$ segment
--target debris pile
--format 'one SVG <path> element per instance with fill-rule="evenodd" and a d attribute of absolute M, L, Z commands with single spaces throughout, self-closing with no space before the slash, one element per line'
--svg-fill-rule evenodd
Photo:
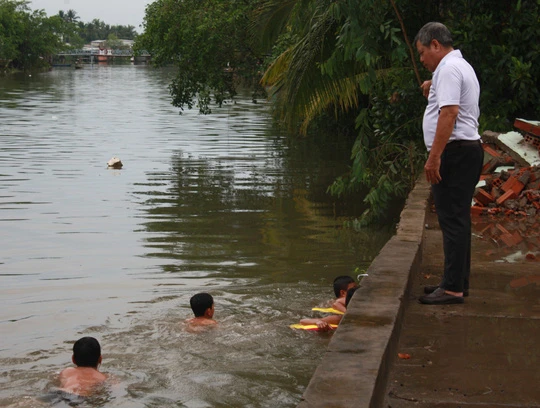
<path fill-rule="evenodd" d="M 473 231 L 481 237 L 497 244 L 498 248 L 520 249 L 523 254 L 526 254 L 526 259 L 531 260 L 535 260 L 540 259 L 537 254 L 540 254 L 540 219 L 536 218 L 526 218 L 522 217 L 518 218 L 480 217 L 475 217 L 473 220 Z"/>
<path fill-rule="evenodd" d="M 540 166 L 536 149 L 540 152 L 540 123 L 516 119 L 514 126 L 519 132 L 510 132 L 504 135 L 510 146 L 504 142 L 493 132 L 485 132 L 483 147 L 487 159 L 482 170 L 481 182 L 477 186 L 471 207 L 473 231 L 481 238 L 496 244 L 498 249 L 492 251 L 494 256 L 505 254 L 505 261 L 512 262 L 522 258 L 531 261 L 540 262 Z"/>
<path fill-rule="evenodd" d="M 518 129 L 524 133 L 523 136 L 525 144 L 526 143 L 537 149 L 540 153 L 540 126 L 534 124 L 520 119 L 516 119 L 514 123 L 514 127 Z"/>
<path fill-rule="evenodd" d="M 481 179 L 482 183 L 478 185 L 473 198 L 474 203 L 471 208 L 471 214 L 476 215 L 501 215 L 506 216 L 515 215 L 529 217 L 540 216 L 540 165 L 522 166 L 524 162 L 521 157 L 513 157 L 493 144 L 484 143 L 483 148 L 485 153 L 492 158 L 483 166 Z M 540 152 L 540 127 L 538 123 L 520 119 L 516 119 L 513 126 L 520 131 L 522 139 L 519 143 L 525 144 Z M 522 163 L 520 167 L 517 162 Z M 501 170 L 497 172 L 500 166 Z"/>
<path fill-rule="evenodd" d="M 515 169 L 487 175 L 483 177 L 485 184 L 477 188 L 474 195 L 474 204 L 471 208 L 472 214 L 479 215 L 501 215 L 540 216 L 540 167 L 536 166 L 516 168 Z"/>

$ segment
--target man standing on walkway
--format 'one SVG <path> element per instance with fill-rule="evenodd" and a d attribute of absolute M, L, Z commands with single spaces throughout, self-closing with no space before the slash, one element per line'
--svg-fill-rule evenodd
<path fill-rule="evenodd" d="M 444 276 L 439 286 L 426 286 L 424 291 L 427 295 L 420 297 L 419 301 L 424 304 L 451 304 L 464 302 L 463 295 L 468 296 L 471 253 L 471 222 L 470 209 L 475 187 L 479 179 L 483 163 L 483 151 L 478 133 L 479 99 L 480 88 L 476 75 L 472 67 L 463 57 L 459 50 L 454 50 L 451 34 L 445 25 L 435 22 L 430 22 L 420 29 L 415 39 L 415 44 L 421 60 L 426 69 L 433 72 L 432 80 L 424 82 L 422 89 L 428 98 L 428 104 L 424 113 L 423 126 L 424 139 L 429 155 L 424 167 L 427 181 L 431 183 L 438 219 L 443 235 L 444 261 Z"/>

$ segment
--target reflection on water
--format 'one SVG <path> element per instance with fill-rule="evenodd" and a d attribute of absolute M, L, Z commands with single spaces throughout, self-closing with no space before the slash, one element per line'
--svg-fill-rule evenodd
<path fill-rule="evenodd" d="M 103 345 L 103 370 L 116 378 L 107 395 L 82 405 L 124 407 L 218 407 L 223 406 L 284 407 L 296 405 L 331 335 L 291 331 L 287 325 L 311 314 L 310 308 L 331 299 L 333 277 L 366 267 L 388 238 L 389 231 L 369 231 L 359 234 L 344 229 L 324 191 L 331 179 L 342 172 L 349 149 L 332 141 L 322 147 L 306 140 L 292 147 L 272 128 L 266 106 L 243 97 L 206 117 L 190 110 L 181 115 L 169 104 L 167 72 L 134 66 L 96 66 L 92 69 L 55 71 L 30 77 L 0 78 L 0 219 L 2 256 L 0 260 L 0 362 L 5 372 L 0 378 L 0 406 L 39 406 L 45 403 L 38 398 L 54 383 L 55 374 L 70 363 L 72 341 L 84 335 L 96 336 Z M 183 331 L 183 321 L 191 316 L 188 299 L 201 290 L 213 294 L 219 328 L 200 335 Z M 121 170 L 107 169 L 106 162 L 115 155 L 125 164 Z"/>

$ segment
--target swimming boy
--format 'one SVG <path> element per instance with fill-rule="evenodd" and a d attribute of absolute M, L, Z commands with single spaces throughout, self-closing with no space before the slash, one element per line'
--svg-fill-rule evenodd
<path fill-rule="evenodd" d="M 327 316 L 323 318 L 317 318 L 301 319 L 300 322 L 301 325 L 316 325 L 319 331 L 327 331 L 333 328 L 331 325 L 338 325 L 342 319 L 343 315 L 332 314 L 334 315 Z M 355 292 L 358 288 L 358 286 L 355 286 L 348 289 L 345 296 L 345 308 L 347 307 L 351 299 Z"/>
<path fill-rule="evenodd" d="M 59 376 L 60 386 L 59 390 L 71 394 L 83 397 L 91 395 L 99 385 L 101 385 L 109 378 L 104 374 L 98 371 L 98 367 L 102 360 L 100 343 L 93 337 L 84 337 L 74 342 L 73 349 L 72 362 L 77 366 L 67 368 L 62 371 Z"/>
<path fill-rule="evenodd" d="M 345 312 L 346 308 L 346 297 L 348 289 L 354 288 L 358 286 L 356 282 L 353 278 L 349 276 L 343 275 L 344 276 L 339 276 L 334 279 L 333 286 L 336 298 L 331 307 L 341 312 Z"/>
<path fill-rule="evenodd" d="M 186 322 L 190 327 L 197 326 L 208 326 L 218 324 L 213 318 L 214 312 L 214 303 L 213 298 L 210 294 L 206 293 L 199 293 L 190 298 L 190 305 L 195 317 L 187 320 Z"/>

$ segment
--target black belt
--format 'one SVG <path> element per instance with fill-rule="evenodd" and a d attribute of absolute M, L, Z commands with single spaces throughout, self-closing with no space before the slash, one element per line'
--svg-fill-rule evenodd
<path fill-rule="evenodd" d="M 445 149 L 451 149 L 465 147 L 476 146 L 480 146 L 481 144 L 480 138 L 476 140 L 455 140 L 451 141 L 446 145 Z"/>

